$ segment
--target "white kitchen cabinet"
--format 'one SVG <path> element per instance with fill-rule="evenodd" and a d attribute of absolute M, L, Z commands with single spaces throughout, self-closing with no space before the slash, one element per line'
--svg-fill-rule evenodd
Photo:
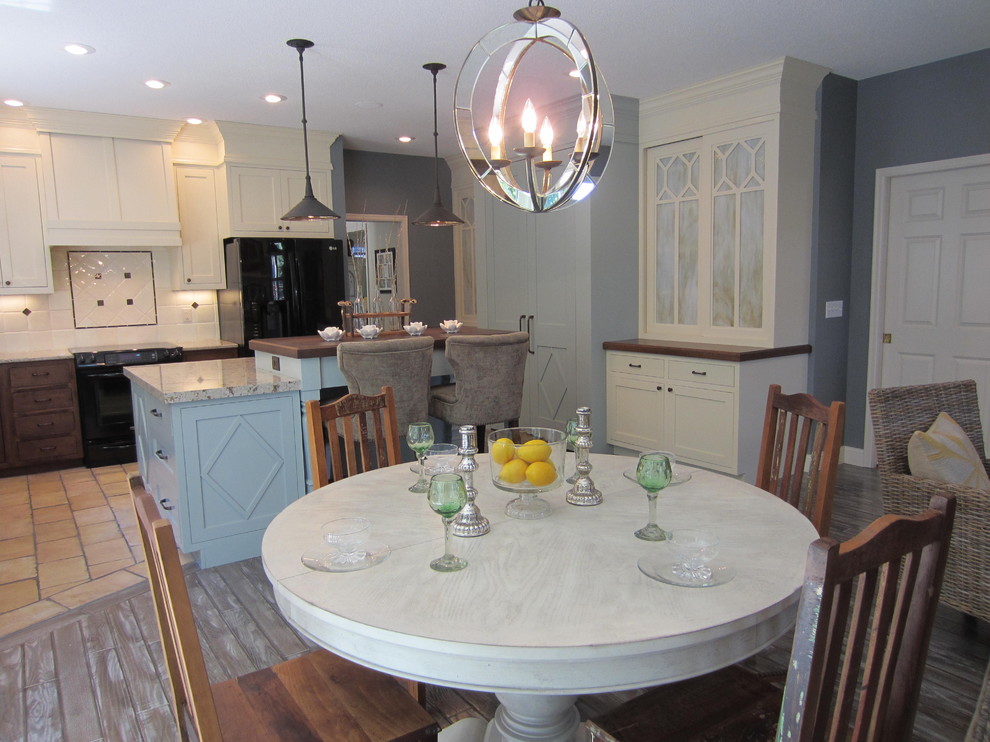
<path fill-rule="evenodd" d="M 294 221 L 281 221 L 281 217 L 303 198 L 305 191 L 305 170 L 297 170 L 231 165 L 227 170 L 230 216 L 232 236 L 268 236 L 280 234 L 330 234 L 330 220 Z M 321 170 L 311 170 L 311 177 L 315 198 L 332 208 L 330 200 L 330 172 Z"/>
<path fill-rule="evenodd" d="M 678 461 L 744 477 L 752 483 L 755 476 L 768 387 L 772 383 L 780 383 L 788 390 L 802 388 L 806 375 L 808 346 L 796 346 L 776 351 L 748 350 L 727 345 L 722 353 L 716 348 L 715 354 L 738 359 L 730 361 L 643 352 L 606 351 L 607 441 L 614 446 L 632 451 L 665 450 L 675 453 Z M 632 347 L 637 341 L 620 341 L 606 345 Z"/>
<path fill-rule="evenodd" d="M 51 262 L 48 248 L 45 242 L 44 222 L 38 165 L 38 157 L 31 155 L 0 154 L 0 294 L 49 293 L 53 291 Z"/>
<path fill-rule="evenodd" d="M 220 230 L 219 198 L 215 168 L 181 167 L 175 167 L 175 173 L 181 229 L 182 246 L 177 260 L 173 261 L 173 287 L 178 290 L 221 289 L 226 287 L 223 253 L 223 237 Z"/>
<path fill-rule="evenodd" d="M 575 347 L 577 331 L 574 248 L 579 242 L 576 232 L 587 204 L 580 204 L 563 211 L 535 215 L 489 199 L 488 239 L 495 249 L 489 268 L 491 278 L 490 311 L 486 326 L 495 329 L 529 331 L 530 339 L 522 419 L 530 426 L 562 427 L 580 404 L 576 392 L 578 370 L 575 363 Z"/>
<path fill-rule="evenodd" d="M 176 190 L 169 142 L 124 138 L 43 132 L 40 136 L 45 182 L 45 196 L 48 212 L 47 232 L 50 244 L 84 246 L 176 246 L 181 245 Z"/>

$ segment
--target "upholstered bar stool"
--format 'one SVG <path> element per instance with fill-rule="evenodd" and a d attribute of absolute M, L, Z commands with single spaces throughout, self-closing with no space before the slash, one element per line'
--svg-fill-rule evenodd
<path fill-rule="evenodd" d="M 434 388 L 430 394 L 429 410 L 431 415 L 441 420 L 448 426 L 476 425 L 479 450 L 485 449 L 485 428 L 487 424 L 504 423 L 509 427 L 517 425 L 521 410 L 526 360 L 528 356 L 529 336 L 525 331 L 504 334 L 481 336 L 449 336 L 446 342 L 445 355 L 454 375 L 455 383 Z"/>
<path fill-rule="evenodd" d="M 394 392 L 397 428 L 400 436 L 404 436 L 410 422 L 427 421 L 434 339 L 430 337 L 410 337 L 395 339 L 380 339 L 342 343 L 337 347 L 337 357 L 339 368 L 347 383 L 349 392 L 370 396 L 380 393 L 381 387 L 391 386 Z"/>

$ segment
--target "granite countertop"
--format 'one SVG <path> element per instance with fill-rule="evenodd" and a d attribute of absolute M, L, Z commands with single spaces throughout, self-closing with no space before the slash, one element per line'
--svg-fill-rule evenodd
<path fill-rule="evenodd" d="M 0 351 L 0 364 L 7 363 L 73 359 L 72 352 L 97 352 L 113 347 L 124 349 L 171 347 L 179 345 L 169 341 L 155 341 L 153 342 L 104 344 L 85 347 L 59 348 L 43 348 L 21 351 Z M 207 340 L 184 343 L 180 346 L 185 350 L 196 350 L 236 348 L 238 344 L 227 341 L 217 340 Z"/>
<path fill-rule="evenodd" d="M 240 397 L 300 390 L 301 381 L 276 375 L 256 368 L 254 358 L 231 359 L 125 367 L 124 372 L 127 377 L 165 403 L 175 403 Z"/>
<path fill-rule="evenodd" d="M 800 345 L 772 348 L 759 348 L 755 347 L 654 339 L 633 338 L 629 339 L 603 342 L 602 346 L 606 350 L 632 352 L 738 362 L 750 361 L 791 355 L 808 354 L 813 348 L 809 345 Z"/>
<path fill-rule="evenodd" d="M 251 350 L 297 359 L 316 358 L 336 356 L 338 344 L 349 342 L 379 342 L 383 340 L 406 338 L 410 337 L 407 333 L 402 331 L 383 334 L 370 341 L 360 337 L 345 337 L 336 342 L 326 342 L 319 335 L 251 340 L 248 345 Z M 435 348 L 442 349 L 445 345 L 448 335 L 438 328 L 428 328 L 421 336 L 434 338 Z M 502 334 L 507 331 L 475 328 L 465 326 L 460 328 L 458 335 L 485 335 Z"/>
<path fill-rule="evenodd" d="M 8 363 L 41 361 L 73 359 L 72 354 L 66 349 L 62 348 L 60 349 L 38 349 L 22 351 L 8 351 L 0 352 L 0 364 Z"/>

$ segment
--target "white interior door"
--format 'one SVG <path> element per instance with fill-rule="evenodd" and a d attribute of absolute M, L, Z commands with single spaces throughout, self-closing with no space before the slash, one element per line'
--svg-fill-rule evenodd
<path fill-rule="evenodd" d="M 990 247 L 990 164 L 953 165 L 950 160 L 943 169 L 932 163 L 933 169 L 890 178 L 886 228 L 886 263 L 880 360 L 880 387 L 911 385 L 972 378 L 977 381 L 984 431 L 990 430 Z"/>

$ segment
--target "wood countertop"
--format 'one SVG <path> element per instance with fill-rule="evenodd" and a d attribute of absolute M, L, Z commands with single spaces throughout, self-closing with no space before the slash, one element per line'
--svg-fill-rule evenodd
<path fill-rule="evenodd" d="M 403 331 L 383 334 L 372 340 L 366 340 L 360 337 L 345 337 L 336 342 L 326 342 L 317 335 L 282 338 L 258 339 L 249 341 L 248 347 L 253 350 L 280 356 L 301 359 L 336 356 L 338 344 L 349 342 L 380 342 L 384 340 L 408 338 L 408 334 Z M 427 328 L 422 336 L 432 337 L 436 348 L 443 348 L 449 335 L 438 328 Z M 456 335 L 485 335 L 502 334 L 507 331 L 476 328 L 463 326 Z"/>
<path fill-rule="evenodd" d="M 742 362 L 793 355 L 808 354 L 812 349 L 811 345 L 798 345 L 775 348 L 756 348 L 748 346 L 725 345 L 717 344 L 633 338 L 631 339 L 603 342 L 603 348 L 607 350 L 677 356 L 735 362 Z"/>

